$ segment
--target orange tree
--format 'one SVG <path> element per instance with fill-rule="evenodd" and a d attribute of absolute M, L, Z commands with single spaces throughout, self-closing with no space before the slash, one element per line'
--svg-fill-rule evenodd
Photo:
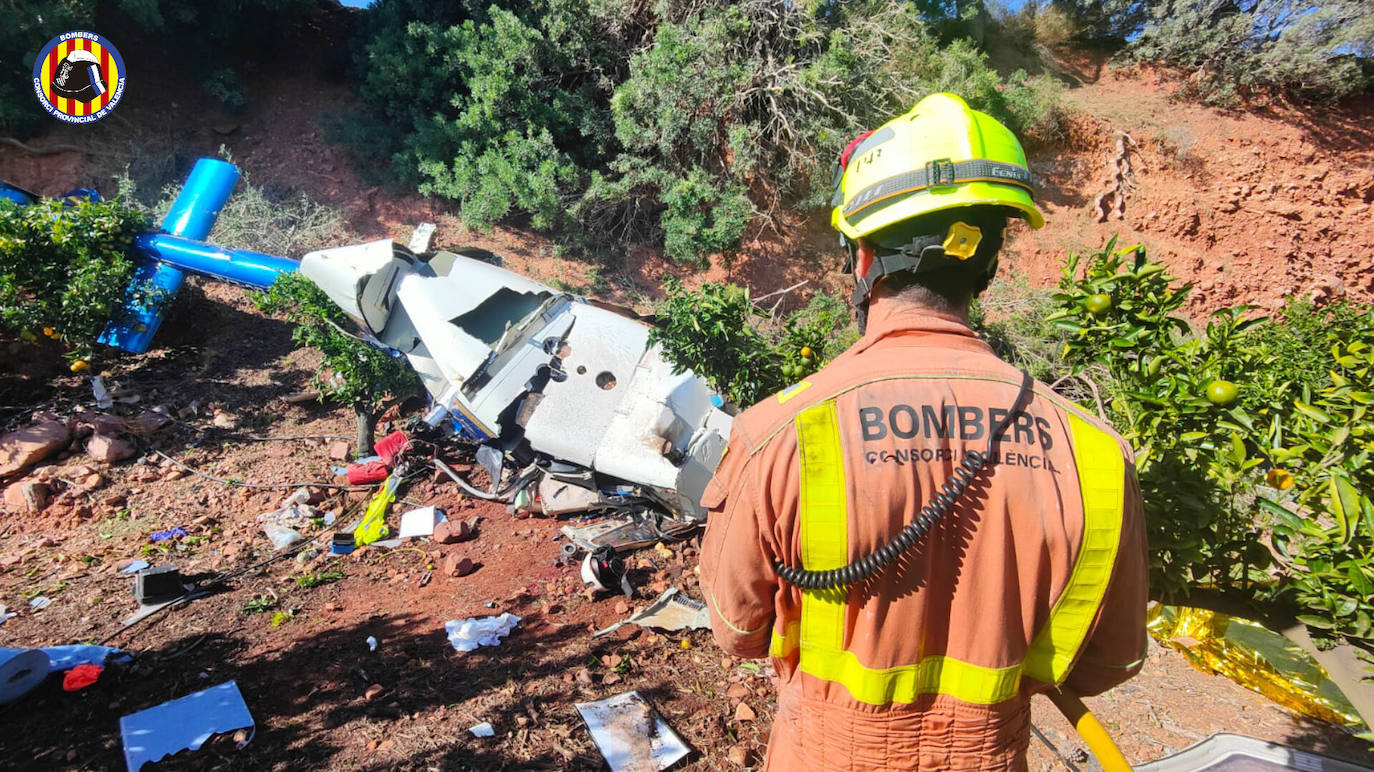
<path fill-rule="evenodd" d="M 97 202 L 44 199 L 26 206 L 0 198 L 0 329 L 9 328 L 26 340 L 35 340 L 39 334 L 61 341 L 75 365 L 90 357 L 98 336 L 108 322 L 124 313 L 126 292 L 136 267 L 131 254 L 133 236 L 150 228 L 145 214 L 118 199 Z M 163 293 L 145 282 L 133 288 L 136 301 L 154 304 L 163 301 Z"/>
<path fill-rule="evenodd" d="M 665 278 L 665 297 L 656 314 L 657 324 L 649 339 L 662 347 L 665 358 L 680 371 L 690 369 L 708 380 L 715 389 L 736 405 L 747 407 L 805 377 L 847 346 L 854 336 L 845 332 L 850 312 L 844 302 L 823 292 L 815 294 L 808 305 L 787 315 L 775 316 L 755 304 L 746 288 L 734 284 L 704 283 L 699 290 L 688 290 L 677 278 Z"/>
<path fill-rule="evenodd" d="M 1198 331 L 1177 314 L 1192 287 L 1173 278 L 1139 246 L 1116 250 L 1114 241 L 1085 259 L 1070 255 L 1050 319 L 1068 335 L 1061 357 L 1071 371 L 1099 383 L 1109 418 L 1135 448 L 1150 537 L 1152 590 L 1160 598 L 1183 601 L 1203 590 L 1251 602 L 1277 603 L 1326 636 L 1368 642 L 1374 622 L 1374 475 L 1369 463 L 1374 441 L 1366 413 L 1374 398 L 1374 351 L 1364 341 L 1374 334 L 1374 311 L 1341 303 L 1325 310 L 1293 302 L 1279 319 L 1253 316 L 1248 306 L 1220 310 Z"/>

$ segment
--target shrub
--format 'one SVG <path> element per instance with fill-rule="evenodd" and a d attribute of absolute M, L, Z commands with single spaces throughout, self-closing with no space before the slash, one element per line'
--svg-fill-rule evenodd
<path fill-rule="evenodd" d="M 1191 286 L 1178 284 L 1138 246 L 1116 251 L 1114 243 L 1082 260 L 1070 258 L 1051 319 L 1069 335 L 1063 357 L 1077 368 L 1096 367 L 1112 421 L 1135 448 L 1151 549 L 1152 592 L 1167 599 L 1184 599 L 1197 592 L 1217 592 L 1253 602 L 1280 603 L 1321 634 L 1370 643 L 1374 615 L 1374 503 L 1368 406 L 1374 403 L 1374 352 L 1365 341 L 1374 327 L 1374 310 L 1341 304 L 1320 312 L 1301 302 L 1289 303 L 1284 321 L 1249 316 L 1247 307 L 1218 310 L 1201 332 L 1172 314 L 1183 305 Z M 1233 402 L 1224 391 L 1209 391 L 1221 379 L 1239 387 Z"/>
<path fill-rule="evenodd" d="M 943 50 L 909 4 L 878 0 L 844 3 L 779 4 L 768 0 L 647 5 L 633 0 L 540 0 L 536 2 L 439 7 L 405 2 L 384 3 L 368 12 L 358 63 L 361 92 L 370 114 L 345 131 L 370 154 L 389 156 L 394 173 L 427 194 L 453 199 L 466 223 L 481 227 L 523 214 L 533 226 L 563 233 L 565 244 L 583 249 L 641 241 L 661 243 L 672 258 L 692 263 L 735 248 L 750 219 L 779 208 L 821 206 L 829 196 L 831 161 L 852 137 L 903 111 L 931 90 L 953 90 L 1023 132 L 1053 134 L 1055 89 L 1048 81 L 1019 74 L 1004 83 L 972 44 L 960 41 Z"/>
<path fill-rule="evenodd" d="M 1374 631 L 1374 465 L 1374 433 L 1370 424 L 1370 405 L 1374 403 L 1374 349 L 1365 338 L 1334 345 L 1330 353 L 1329 385 L 1292 402 L 1293 409 L 1269 452 L 1276 466 L 1268 482 L 1281 490 L 1290 482 L 1296 494 L 1289 501 L 1260 499 L 1274 519 L 1272 528 L 1274 548 L 1289 580 L 1278 592 L 1307 613 L 1297 619 L 1328 634 L 1369 641 Z"/>
<path fill-rule="evenodd" d="M 565 201 L 577 193 L 583 169 L 597 158 L 610 133 L 608 114 L 598 106 L 608 97 L 603 73 L 611 62 L 610 55 L 596 46 L 596 23 L 585 3 L 568 0 L 540 0 L 530 3 L 436 7 L 430 4 L 383 3 L 366 12 L 361 26 L 370 34 L 359 53 L 360 91 L 369 110 L 391 128 L 363 139 L 388 146 L 394 172 L 427 194 L 455 200 L 464 221 L 478 228 L 507 218 L 514 211 L 529 213 L 537 227 L 562 226 Z"/>
<path fill-rule="evenodd" d="M 243 173 L 232 194 L 219 212 L 207 241 L 228 247 L 284 256 L 298 256 L 309 251 L 351 240 L 353 234 L 347 229 L 342 212 L 336 208 L 316 202 L 304 194 L 280 188 L 271 188 L 255 184 L 247 173 Z M 155 222 L 163 220 L 181 191 L 180 185 L 169 185 L 162 188 L 154 203 L 148 206 L 139 205 Z M 136 202 L 141 189 L 126 173 L 117 180 L 121 198 Z M 219 153 L 227 162 L 234 162 L 229 153 L 222 147 Z"/>
<path fill-rule="evenodd" d="M 678 279 L 665 278 L 666 297 L 659 307 L 660 326 L 651 331 L 650 342 L 661 344 L 666 359 L 680 371 L 689 369 L 708 380 L 715 389 L 736 405 L 747 407 L 797 381 L 852 344 L 856 335 L 846 330 L 850 314 L 845 302 L 824 293 L 817 293 L 807 306 L 777 319 L 752 302 L 747 289 L 733 284 L 705 283 L 698 291 L 687 290 Z"/>
<path fill-rule="evenodd" d="M 323 394 L 351 406 L 357 419 L 359 455 L 365 455 L 372 449 L 375 419 L 389 399 L 409 396 L 420 386 L 417 377 L 404 360 L 368 343 L 344 329 L 351 323 L 343 312 L 319 287 L 298 272 L 282 275 L 268 290 L 256 294 L 255 301 L 259 309 L 267 313 L 281 314 L 294 323 L 293 340 L 299 345 L 312 347 L 320 351 L 324 359 L 311 384 Z"/>
<path fill-rule="evenodd" d="M 66 203 L 46 198 L 26 207 L 0 199 L 0 324 L 30 339 L 41 331 L 63 341 L 73 359 L 87 358 L 101 330 L 124 309 L 125 291 L 135 270 L 129 254 L 134 234 L 150 229 L 144 213 L 120 201 Z M 157 302 L 156 291 L 147 285 L 138 293 L 145 302 Z"/>
<path fill-rule="evenodd" d="M 255 185 L 245 176 L 221 210 L 208 239 L 212 243 L 289 257 L 298 257 L 309 251 L 347 241 L 351 236 L 338 209 L 315 202 L 304 194 L 281 193 L 274 195 L 265 188 Z M 173 198 L 168 195 L 158 207 L 159 215 L 166 213 Z"/>
<path fill-rule="evenodd" d="M 273 46 L 282 49 L 283 33 L 319 6 L 307 0 L 118 0 L 109 7 L 101 9 L 101 21 L 112 10 L 122 15 L 147 34 L 143 41 L 130 41 L 130 47 L 173 41 L 183 50 L 196 52 L 193 56 L 181 57 L 204 91 L 232 110 L 241 110 L 248 104 L 249 95 L 242 83 L 242 74 L 257 61 L 270 57 Z"/>
<path fill-rule="evenodd" d="M 1290 97 L 1317 100 L 1334 100 L 1367 89 L 1371 81 L 1363 65 L 1374 58 L 1374 8 L 1361 0 L 1302 0 L 1280 3 L 1269 0 L 1204 0 L 1161 0 L 1150 4 L 1150 15 L 1130 50 L 1135 58 L 1181 68 L 1190 75 L 1183 96 L 1229 107 L 1260 93 L 1275 91 Z"/>

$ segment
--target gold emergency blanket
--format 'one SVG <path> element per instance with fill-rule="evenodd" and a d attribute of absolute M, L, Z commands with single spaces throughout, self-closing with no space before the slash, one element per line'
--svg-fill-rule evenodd
<path fill-rule="evenodd" d="M 1279 634 L 1251 621 L 1203 609 L 1155 604 L 1148 614 L 1148 630 L 1157 641 L 1183 653 L 1194 667 L 1204 672 L 1222 675 L 1294 712 L 1331 723 L 1356 728 L 1365 726 L 1357 712 L 1320 666 L 1295 644 Z"/>

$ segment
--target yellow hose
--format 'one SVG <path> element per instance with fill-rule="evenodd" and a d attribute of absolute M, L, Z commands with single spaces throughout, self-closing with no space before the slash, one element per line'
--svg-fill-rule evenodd
<path fill-rule="evenodd" d="M 1087 708 L 1077 695 L 1062 688 L 1046 692 L 1049 698 L 1061 712 L 1073 725 L 1105 772 L 1130 772 L 1131 766 L 1103 726 Z"/>

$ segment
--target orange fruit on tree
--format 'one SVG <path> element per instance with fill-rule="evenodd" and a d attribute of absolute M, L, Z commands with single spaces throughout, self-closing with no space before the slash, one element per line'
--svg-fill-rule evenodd
<path fill-rule="evenodd" d="M 1280 490 L 1287 490 L 1294 486 L 1294 478 L 1292 474 L 1285 469 L 1275 468 L 1269 471 L 1266 475 L 1266 483 L 1271 487 Z"/>
<path fill-rule="evenodd" d="M 1206 388 L 1206 397 L 1212 404 L 1223 407 L 1227 406 L 1235 402 L 1239 393 L 1239 389 L 1237 385 L 1229 381 L 1219 379 L 1211 382 Z"/>

